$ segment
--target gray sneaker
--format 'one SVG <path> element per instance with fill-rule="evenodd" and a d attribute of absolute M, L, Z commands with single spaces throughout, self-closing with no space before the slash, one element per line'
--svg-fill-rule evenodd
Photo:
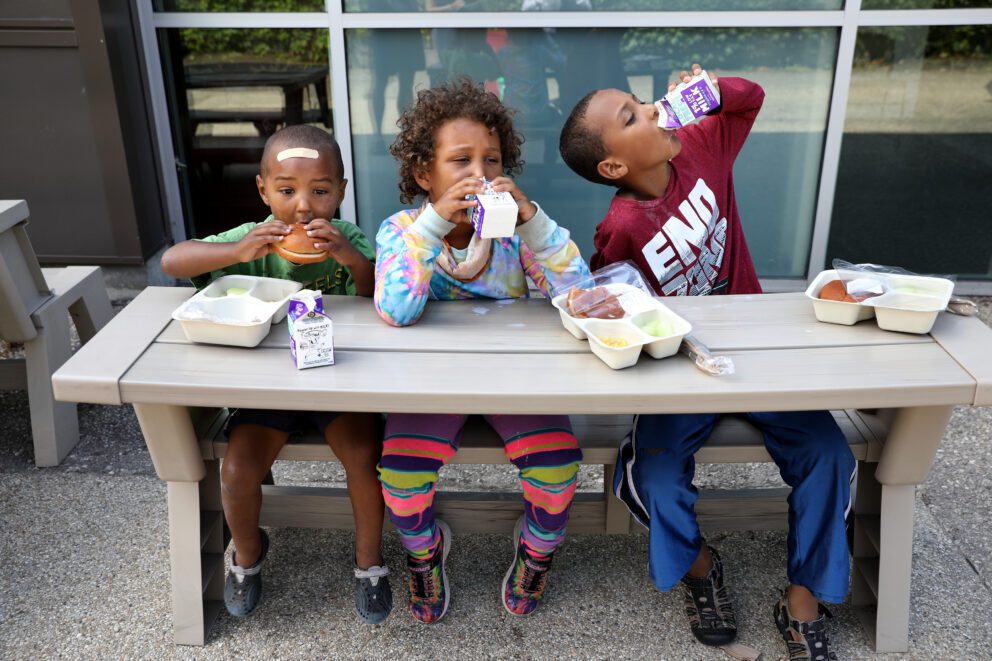
<path fill-rule="evenodd" d="M 355 601 L 357 614 L 364 623 L 372 625 L 379 624 L 385 620 L 391 612 L 392 604 L 392 593 L 388 577 L 389 569 L 384 565 L 382 566 L 373 566 L 364 570 L 356 567 L 354 571 L 357 584 Z"/>
<path fill-rule="evenodd" d="M 251 567 L 245 568 L 240 567 L 235 564 L 235 552 L 232 557 L 225 583 L 224 596 L 225 605 L 229 613 L 234 617 L 241 618 L 245 617 L 255 610 L 260 602 L 262 591 L 261 566 L 267 554 L 269 546 L 269 539 L 267 533 L 260 528 L 259 532 L 261 540 L 261 552 L 259 558 Z"/>

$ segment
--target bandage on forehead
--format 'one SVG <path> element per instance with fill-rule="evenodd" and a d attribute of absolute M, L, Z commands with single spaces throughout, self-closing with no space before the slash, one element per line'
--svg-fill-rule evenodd
<path fill-rule="evenodd" d="M 309 148 L 297 147 L 295 148 L 289 148 L 278 152 L 276 157 L 278 162 L 291 158 L 298 158 L 319 159 L 319 151 Z"/>

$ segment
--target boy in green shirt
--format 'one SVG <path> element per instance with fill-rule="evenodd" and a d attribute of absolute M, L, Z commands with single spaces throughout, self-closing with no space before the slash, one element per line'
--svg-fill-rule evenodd
<path fill-rule="evenodd" d="M 339 146 L 328 133 L 307 125 L 291 125 L 272 135 L 266 143 L 256 181 L 260 196 L 273 213 L 263 222 L 245 224 L 206 239 L 185 241 L 170 248 L 162 257 L 162 270 L 173 277 L 188 278 L 200 289 L 219 276 L 235 274 L 290 279 L 327 294 L 373 296 L 374 249 L 357 226 L 331 218 L 344 196 L 346 185 Z M 384 507 L 376 470 L 381 450 L 377 419 L 374 414 L 237 409 L 227 424 L 228 448 L 221 469 L 223 507 L 235 548 L 225 586 L 225 605 L 235 617 L 245 617 L 257 607 L 261 596 L 261 566 L 268 549 L 268 535 L 258 526 L 261 504 L 261 486 L 277 455 L 290 436 L 314 428 L 322 433 L 345 469 L 356 529 L 355 574 L 357 580 L 356 609 L 364 622 L 377 625 L 389 615 L 392 602 L 388 573 L 380 551 Z M 274 251 L 294 222 L 303 224 L 317 251 L 328 252 L 323 262 L 298 265 L 284 259 Z"/>

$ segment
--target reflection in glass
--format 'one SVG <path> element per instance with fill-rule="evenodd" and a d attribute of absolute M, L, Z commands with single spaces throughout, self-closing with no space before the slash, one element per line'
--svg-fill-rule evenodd
<path fill-rule="evenodd" d="M 308 123 L 331 130 L 327 30 L 296 29 L 172 29 L 159 31 L 160 48 L 173 129 L 173 135 L 189 236 L 205 236 L 246 222 L 262 220 L 268 211 L 259 198 L 254 180 L 266 138 L 278 129 L 291 124 Z"/>
<path fill-rule="evenodd" d="M 973 8 L 986 8 L 992 6 L 992 0 L 862 0 L 861 8 L 868 10 L 895 10 L 918 9 L 950 9 Z"/>
<path fill-rule="evenodd" d="M 384 101 L 379 101 L 375 58 L 410 59 L 411 35 L 422 36 L 423 66 L 412 75 L 414 89 L 425 88 L 462 75 L 470 76 L 517 110 L 516 125 L 525 137 L 524 151 L 525 167 L 518 184 L 556 219 L 571 230 L 584 255 L 591 255 L 593 230 L 609 204 L 613 190 L 583 181 L 561 162 L 557 141 L 565 118 L 580 98 L 593 89 L 611 87 L 629 90 L 646 101 L 661 96 L 676 73 L 696 60 L 721 75 L 741 75 L 763 84 L 768 97 L 737 164 L 737 197 L 751 251 L 761 276 L 803 276 L 806 270 L 837 36 L 834 28 L 766 29 L 447 29 L 426 31 L 400 30 L 350 30 L 346 33 L 356 193 L 360 226 L 372 236 L 383 219 L 400 208 L 397 185 L 397 165 L 387 150 L 397 131 L 396 121 L 408 98 L 402 77 L 391 73 L 384 85 Z"/>
<path fill-rule="evenodd" d="M 326 11 L 325 0 L 154 0 L 154 10 L 159 11 L 196 12 L 303 12 Z"/>
<path fill-rule="evenodd" d="M 992 26 L 891 27 L 859 29 L 826 261 L 836 258 L 900 266 L 917 272 L 956 273 L 967 279 L 992 279 L 992 223 L 988 223 L 992 197 L 992 45 Z"/>
<path fill-rule="evenodd" d="M 427 11 L 507 12 L 526 11 L 556 12 L 595 11 L 752 11 L 823 10 L 834 10 L 843 8 L 843 0 L 667 0 L 663 3 L 656 0 L 420 0 Z M 345 12 L 389 12 L 414 11 L 401 7 L 402 3 L 389 0 L 344 0 Z M 904 1 L 924 2 L 928 0 L 906 0 Z M 887 0 L 874 0 L 881 3 Z"/>

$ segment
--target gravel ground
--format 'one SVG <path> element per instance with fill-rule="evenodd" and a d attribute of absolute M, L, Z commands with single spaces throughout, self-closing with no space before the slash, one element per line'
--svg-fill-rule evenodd
<path fill-rule="evenodd" d="M 693 642 L 685 624 L 678 595 L 658 593 L 646 578 L 646 536 L 572 536 L 558 554 L 546 605 L 527 621 L 508 617 L 499 604 L 498 587 L 512 551 L 508 538 L 492 535 L 456 535 L 449 564 L 453 598 L 448 616 L 438 626 L 419 626 L 400 606 L 382 627 L 357 625 L 352 609 L 351 532 L 276 528 L 272 533 L 272 551 L 266 567 L 266 597 L 261 610 L 243 622 L 222 615 L 204 648 L 175 647 L 172 642 L 165 487 L 155 476 L 131 408 L 80 405 L 81 443 L 59 468 L 34 468 L 26 393 L 0 393 L 0 659 L 67 659 L 388 658 L 529 659 L 582 658 L 728 659 Z M 836 606 L 830 628 L 839 659 L 938 659 L 987 658 L 992 642 L 987 613 L 992 612 L 992 537 L 986 524 L 992 514 L 992 410 L 961 408 L 956 410 L 927 482 L 918 490 L 912 599 L 911 650 L 909 655 L 874 655 L 850 607 Z M 778 591 L 785 583 L 785 533 L 756 532 L 713 535 L 724 557 L 740 617 L 741 641 L 765 652 L 764 659 L 783 659 L 784 649 L 769 615 Z M 511 467 L 452 466 L 445 469 L 444 488 L 520 490 Z M 772 465 L 700 467 L 698 485 L 764 486 L 781 484 Z M 275 476 L 280 483 L 343 485 L 342 471 L 318 463 L 279 464 Z M 394 533 L 387 534 L 385 554 L 392 567 L 402 569 L 402 552 Z M 582 490 L 601 490 L 602 471 L 584 469 L 580 481 Z M 992 319 L 992 299 L 981 299 L 982 318 Z M 129 297 L 123 288 L 116 297 L 118 306 Z M 401 574 L 392 583 L 402 598 Z M 0 355 L 18 351 L 0 345 Z"/>

